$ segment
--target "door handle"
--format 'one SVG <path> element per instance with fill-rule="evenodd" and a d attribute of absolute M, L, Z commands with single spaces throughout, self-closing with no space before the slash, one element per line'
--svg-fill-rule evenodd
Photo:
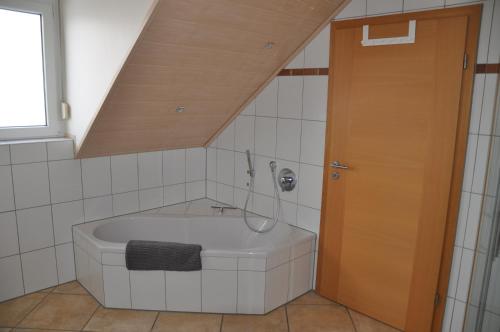
<path fill-rule="evenodd" d="M 330 163 L 330 167 L 340 169 L 345 169 L 345 170 L 349 169 L 349 166 L 345 164 L 341 164 L 341 163 L 337 161 L 333 161 L 335 162 Z"/>

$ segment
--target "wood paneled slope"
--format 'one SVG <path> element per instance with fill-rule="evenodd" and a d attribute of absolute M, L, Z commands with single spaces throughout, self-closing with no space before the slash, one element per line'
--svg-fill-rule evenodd
<path fill-rule="evenodd" d="M 206 146 L 285 65 L 299 50 L 323 28 L 340 8 L 343 0 L 159 0 L 90 127 L 79 149 L 78 156 L 85 157 L 191 147 Z M 175 112 L 178 106 L 184 106 L 185 112 Z M 264 47 L 272 42 L 273 48 Z"/>

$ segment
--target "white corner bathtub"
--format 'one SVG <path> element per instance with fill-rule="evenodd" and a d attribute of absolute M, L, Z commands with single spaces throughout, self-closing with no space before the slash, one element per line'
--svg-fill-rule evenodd
<path fill-rule="evenodd" d="M 209 208 L 206 215 L 190 215 L 187 210 L 180 214 L 162 210 L 157 213 L 143 213 L 119 217 L 78 225 L 73 227 L 77 278 L 104 307 L 199 312 L 264 314 L 312 289 L 315 242 L 315 234 L 283 223 L 278 223 L 271 232 L 263 234 L 254 233 L 247 228 L 240 216 L 212 216 Z M 201 244 L 202 270 L 186 272 L 166 271 L 129 271 L 125 265 L 125 252 L 126 242 L 133 239 Z"/>

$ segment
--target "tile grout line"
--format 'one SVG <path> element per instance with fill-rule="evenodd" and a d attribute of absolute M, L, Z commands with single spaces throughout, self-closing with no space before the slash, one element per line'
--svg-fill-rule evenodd
<path fill-rule="evenodd" d="M 287 331 L 290 331 L 290 327 L 288 313 L 288 304 L 285 304 L 284 307 L 285 311 L 285 315 L 287 326 Z"/>
<path fill-rule="evenodd" d="M 222 332 L 223 327 L 223 323 L 224 317 L 226 315 L 222 314 L 221 316 L 220 327 L 219 331 Z"/>
<path fill-rule="evenodd" d="M 86 326 L 87 326 L 94 316 L 101 306 L 99 303 L 99 302 L 96 303 L 98 304 L 97 306 L 88 319 L 83 325 L 80 330 L 80 331 L 84 331 Z M 93 299 L 93 296 L 92 297 Z"/>
<path fill-rule="evenodd" d="M 352 326 L 354 330 L 354 332 L 357 332 L 357 329 L 353 319 L 350 311 L 349 308 L 345 307 L 344 307 L 350 319 Z"/>
<path fill-rule="evenodd" d="M 25 315 L 19 321 L 16 325 L 15 327 L 17 327 L 33 312 L 42 304 L 50 293 L 43 293 L 38 292 L 41 294 L 45 294 L 42 299 L 41 299 L 39 303 L 38 303 Z"/>
<path fill-rule="evenodd" d="M 153 331 L 156 324 L 159 318 L 160 312 L 161 311 L 157 311 L 157 313 L 154 321 L 150 330 L 151 332 Z"/>

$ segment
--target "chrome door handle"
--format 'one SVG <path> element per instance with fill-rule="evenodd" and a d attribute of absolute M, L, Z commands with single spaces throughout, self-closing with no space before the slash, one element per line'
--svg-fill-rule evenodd
<path fill-rule="evenodd" d="M 337 161 L 333 161 L 335 162 L 330 163 L 330 167 L 334 168 L 343 169 L 347 169 L 345 170 L 349 169 L 349 166 L 345 164 L 341 164 L 341 163 Z"/>

